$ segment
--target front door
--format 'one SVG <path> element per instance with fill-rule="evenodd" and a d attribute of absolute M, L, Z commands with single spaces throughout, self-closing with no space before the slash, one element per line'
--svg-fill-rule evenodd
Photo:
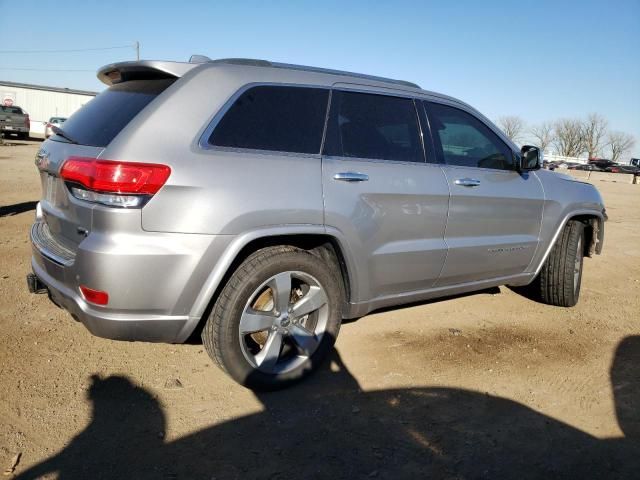
<path fill-rule="evenodd" d="M 517 171 L 513 151 L 490 127 L 472 113 L 450 105 L 428 102 L 426 106 L 433 140 L 444 164 L 443 168 L 451 193 L 445 238 L 448 248 L 448 255 L 437 286 L 452 285 L 519 274 L 526 270 L 538 246 L 544 199 L 543 189 L 535 173 Z"/>

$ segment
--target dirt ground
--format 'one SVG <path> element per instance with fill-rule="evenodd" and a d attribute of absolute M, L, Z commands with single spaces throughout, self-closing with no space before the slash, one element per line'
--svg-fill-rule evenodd
<path fill-rule="evenodd" d="M 13 474 L 20 478 L 428 478 L 638 478 L 640 446 L 640 185 L 597 181 L 608 210 L 604 255 L 586 260 L 580 305 L 569 309 L 541 305 L 505 287 L 470 295 L 375 313 L 343 326 L 332 360 L 311 379 L 286 391 L 258 395 L 237 385 L 212 365 L 201 344 L 177 345 L 117 342 L 94 337 L 44 296 L 28 294 L 24 277 L 30 270 L 29 229 L 40 190 L 33 159 L 40 142 L 17 142 L 0 148 L 0 471 L 10 467 L 15 454 L 22 454 Z"/>

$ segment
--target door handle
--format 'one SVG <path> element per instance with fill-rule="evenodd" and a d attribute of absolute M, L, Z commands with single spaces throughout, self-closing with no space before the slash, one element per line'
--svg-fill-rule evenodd
<path fill-rule="evenodd" d="M 479 186 L 481 182 L 479 180 L 470 178 L 464 178 L 460 179 L 456 179 L 454 183 L 457 185 L 467 187 L 474 187 Z"/>
<path fill-rule="evenodd" d="M 341 173 L 336 173 L 333 177 L 334 180 L 350 182 L 360 182 L 369 180 L 369 175 L 356 172 L 339 172 Z"/>

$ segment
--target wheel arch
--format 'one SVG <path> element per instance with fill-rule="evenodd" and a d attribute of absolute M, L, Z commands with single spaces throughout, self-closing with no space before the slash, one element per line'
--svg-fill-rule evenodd
<path fill-rule="evenodd" d="M 270 246 L 283 245 L 289 245 L 309 251 L 320 258 L 335 262 L 339 270 L 342 282 L 345 305 L 355 296 L 355 266 L 347 246 L 342 240 L 338 231 L 329 231 L 323 226 L 306 225 L 299 228 L 279 227 L 260 230 L 237 236 L 216 263 L 200 291 L 189 314 L 189 319 L 175 340 L 179 343 L 184 342 L 200 332 L 209 313 L 222 289 L 230 277 L 240 264 L 250 255 L 256 251 Z"/>
<path fill-rule="evenodd" d="M 604 239 L 604 223 L 607 218 L 606 213 L 592 210 L 580 210 L 568 213 L 559 224 L 555 231 L 551 241 L 547 247 L 544 254 L 537 264 L 535 271 L 535 276 L 539 273 L 566 224 L 570 221 L 576 220 L 585 224 L 585 246 L 584 255 L 590 257 L 594 254 L 600 254 L 602 250 Z"/>

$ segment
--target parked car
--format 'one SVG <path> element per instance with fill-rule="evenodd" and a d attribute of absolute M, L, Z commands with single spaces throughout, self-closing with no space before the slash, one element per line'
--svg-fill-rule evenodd
<path fill-rule="evenodd" d="M 640 167 L 640 159 L 635 158 L 631 158 L 629 164 L 638 167 Z"/>
<path fill-rule="evenodd" d="M 53 126 L 60 127 L 62 126 L 67 119 L 68 118 L 62 117 L 51 117 L 45 126 L 45 138 L 48 139 L 51 135 L 55 134 L 54 133 L 52 129 Z"/>
<path fill-rule="evenodd" d="M 601 171 L 605 171 L 610 167 L 618 165 L 617 163 L 611 160 L 607 159 L 590 159 L 588 162 L 589 165 L 593 165 Z"/>
<path fill-rule="evenodd" d="M 574 162 L 564 162 L 566 166 L 567 169 L 573 169 L 578 166 L 582 164 Z"/>
<path fill-rule="evenodd" d="M 574 170 L 583 170 L 590 171 L 599 170 L 592 164 L 577 164 L 569 166 L 569 169 Z"/>
<path fill-rule="evenodd" d="M 540 170 L 540 150 L 532 145 L 519 148 L 480 112 L 455 98 L 423 90 L 413 83 L 365 75 L 256 60 L 199 60 L 195 63 L 148 61 L 115 63 L 102 68 L 97 75 L 109 87 L 76 113 L 41 147 L 36 160 L 44 190 L 31 232 L 33 273 L 27 278 L 31 292 L 45 292 L 95 335 L 124 340 L 183 342 L 199 331 L 210 357 L 235 380 L 254 389 L 280 388 L 311 373 L 332 348 L 343 320 L 361 317 L 376 309 L 502 285 L 534 285 L 542 302 L 567 308 L 578 303 L 584 258 L 602 250 L 606 214 L 602 198 L 595 187 L 562 174 Z"/>
<path fill-rule="evenodd" d="M 612 173 L 638 174 L 640 172 L 640 168 L 637 167 L 632 165 L 623 165 L 617 164 L 607 168 L 606 171 Z"/>
<path fill-rule="evenodd" d="M 19 139 L 24 139 L 28 138 L 30 129 L 30 119 L 28 114 L 21 107 L 15 106 L 8 106 L 0 105 L 0 133 L 4 134 L 5 138 L 8 135 L 16 135 Z"/>

